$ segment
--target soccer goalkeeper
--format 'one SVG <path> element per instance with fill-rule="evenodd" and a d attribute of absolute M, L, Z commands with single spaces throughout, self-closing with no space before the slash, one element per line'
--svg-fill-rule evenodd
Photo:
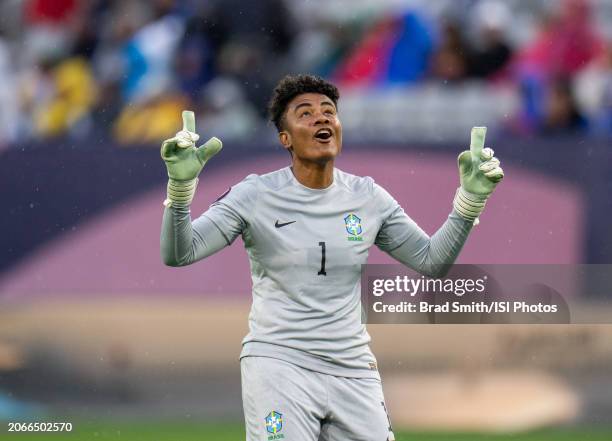
<path fill-rule="evenodd" d="M 161 236 L 162 261 L 171 266 L 189 265 L 218 251 L 242 235 L 251 264 L 253 304 L 241 355 L 242 394 L 248 441 L 282 439 L 298 441 L 335 440 L 394 440 L 375 359 L 369 347 L 370 337 L 361 321 L 360 270 L 374 244 L 397 260 L 425 275 L 440 275 L 455 260 L 503 172 L 491 149 L 484 148 L 485 128 L 473 128 L 470 150 L 461 153 L 458 159 L 460 182 L 449 218 L 431 238 L 417 226 L 393 198 L 370 178 L 351 175 L 333 167 L 342 147 L 342 128 L 337 109 L 339 93 L 335 86 L 313 75 L 286 76 L 276 87 L 268 109 L 283 147 L 291 153 L 292 165 L 264 175 L 249 175 L 193 222 L 189 212 L 201 169 L 221 148 L 221 142 L 214 137 L 197 149 L 193 112 L 183 112 L 184 127 L 175 137 L 164 142 L 161 151 L 169 176 Z"/>

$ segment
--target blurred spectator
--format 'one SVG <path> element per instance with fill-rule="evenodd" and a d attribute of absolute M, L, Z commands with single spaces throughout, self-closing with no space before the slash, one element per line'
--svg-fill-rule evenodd
<path fill-rule="evenodd" d="M 94 116 L 97 123 L 109 128 L 119 115 L 124 104 L 122 93 L 122 83 L 124 82 L 126 65 L 122 50 L 127 44 L 138 28 L 143 27 L 150 19 L 148 7 L 136 1 L 117 2 L 109 7 L 98 12 L 99 41 L 92 59 L 92 64 L 98 83 L 100 91 L 99 98 Z"/>
<path fill-rule="evenodd" d="M 81 58 L 70 58 L 61 62 L 52 72 L 54 93 L 47 106 L 41 105 L 35 113 L 35 125 L 38 132 L 44 135 L 56 135 L 64 131 L 68 131 L 87 118 L 96 97 L 96 88 L 89 65 Z"/>
<path fill-rule="evenodd" d="M 185 32 L 176 55 L 176 71 L 180 89 L 195 101 L 197 95 L 201 90 L 215 75 L 215 56 L 219 51 L 220 46 L 219 33 L 225 33 L 221 29 L 224 23 L 218 23 L 214 18 L 215 9 L 209 4 L 203 4 L 197 14 L 188 19 Z"/>
<path fill-rule="evenodd" d="M 97 16 L 103 13 L 105 9 L 101 4 L 97 5 L 95 0 L 87 3 L 82 9 L 81 13 L 75 16 L 72 25 L 73 31 L 72 46 L 72 55 L 86 58 L 89 62 L 97 49 L 100 38 L 100 26 L 97 20 Z"/>
<path fill-rule="evenodd" d="M 398 21 L 391 17 L 386 17 L 369 28 L 363 37 L 355 46 L 344 60 L 341 60 L 332 76 L 335 80 L 345 87 L 358 86 L 369 86 L 377 84 L 386 74 L 387 65 L 390 52 L 399 32 L 399 25 Z"/>
<path fill-rule="evenodd" d="M 429 62 L 433 49 L 433 45 L 432 30 L 426 21 L 416 12 L 411 11 L 399 17 L 400 25 L 397 38 L 390 54 L 389 67 L 387 81 L 391 83 L 402 83 L 409 84 L 422 79 L 426 73 L 429 66 Z"/>
<path fill-rule="evenodd" d="M 544 127 L 546 132 L 552 131 L 583 128 L 585 120 L 578 110 L 569 82 L 578 72 L 601 53 L 603 47 L 602 42 L 597 33 L 591 15 L 591 9 L 589 0 L 563 0 L 558 10 L 551 16 L 541 22 L 541 27 L 534 41 L 529 44 L 517 55 L 515 72 L 521 88 L 524 104 L 521 119 L 522 130 L 532 131 Z"/>
<path fill-rule="evenodd" d="M 19 122 L 19 104 L 17 90 L 18 92 L 16 75 L 9 45 L 0 32 L 0 101 L 2 104 L 0 107 L 0 150 L 10 143 L 16 141 Z"/>
<path fill-rule="evenodd" d="M 297 36 L 290 53 L 288 56 L 292 62 L 290 72 L 302 72 L 309 71 L 327 78 L 332 76 L 338 64 L 354 46 L 354 42 L 360 40 L 362 23 L 356 22 L 345 23 L 341 25 L 325 18 L 324 20 L 305 24 Z"/>
<path fill-rule="evenodd" d="M 210 82 L 203 91 L 197 114 L 199 117 L 197 126 L 206 137 L 210 134 L 229 140 L 244 139 L 253 135 L 259 124 L 259 119 L 257 111 L 247 99 L 244 92 L 239 83 L 232 79 L 220 77 Z"/>
<path fill-rule="evenodd" d="M 182 126 L 181 115 L 182 110 L 189 108 L 191 104 L 183 97 L 176 94 L 159 95 L 145 102 L 126 106 L 119 116 L 112 131 L 119 143 L 140 145 L 149 143 L 156 144 L 175 132 Z"/>
<path fill-rule="evenodd" d="M 475 19 L 474 26 L 476 30 L 476 35 L 474 39 L 474 47 L 470 62 L 470 75 L 476 77 L 487 78 L 500 73 L 507 65 L 512 55 L 512 50 L 507 40 L 505 30 L 512 18 L 508 6 L 504 3 L 500 1 L 485 1 L 478 4 L 474 15 Z"/>
<path fill-rule="evenodd" d="M 413 11 L 409 11 L 400 15 L 386 16 L 376 22 L 369 28 L 344 60 L 341 60 L 333 76 L 342 86 L 375 86 L 381 84 L 410 84 L 422 79 L 427 71 L 430 57 L 433 50 L 432 31 L 418 14 Z"/>
<path fill-rule="evenodd" d="M 610 42 L 601 56 L 593 61 L 584 71 L 580 73 L 575 82 L 577 98 L 581 108 L 589 117 L 593 123 L 592 126 L 594 131 L 599 134 L 612 135 L 612 42 Z"/>
<path fill-rule="evenodd" d="M 96 97 L 96 86 L 89 66 L 84 59 L 78 57 L 63 59 L 57 56 L 50 55 L 45 59 L 41 60 L 40 68 L 32 73 L 25 83 L 24 95 L 26 108 L 32 115 L 32 130 L 35 135 L 42 137 L 55 136 L 73 130 L 77 130 L 79 125 L 86 123 Z"/>
<path fill-rule="evenodd" d="M 26 16 L 28 23 L 37 25 L 48 24 L 59 27 L 63 26 L 70 17 L 75 14 L 80 2 L 77 0 L 55 0 L 51 1 L 47 0 L 30 0 L 25 3 Z"/>
<path fill-rule="evenodd" d="M 215 65 L 218 74 L 225 77 L 232 77 L 242 83 L 248 100 L 252 102 L 262 117 L 266 116 L 266 105 L 269 99 L 270 91 L 276 83 L 289 69 L 285 58 L 293 43 L 298 27 L 294 24 L 285 3 L 281 0 L 259 0 L 255 2 L 246 2 L 242 0 L 224 0 L 218 4 L 214 19 L 223 25 L 218 37 L 221 44 Z"/>
<path fill-rule="evenodd" d="M 431 70 L 434 77 L 448 82 L 452 82 L 464 79 L 469 75 L 469 69 L 470 51 L 463 35 L 459 24 L 448 20 L 444 25 L 442 31 L 441 42 L 433 57 Z"/>
<path fill-rule="evenodd" d="M 545 111 L 545 116 L 541 128 L 541 133 L 548 135 L 570 134 L 584 132 L 587 127 L 587 122 L 579 110 L 572 90 L 570 81 L 566 78 L 559 78 L 552 82 L 546 102 Z"/>
<path fill-rule="evenodd" d="M 71 23 L 80 10 L 81 0 L 27 0 L 23 3 L 25 27 L 24 37 L 26 58 L 35 61 L 50 51 L 66 54 L 71 43 L 73 29 Z"/>
<path fill-rule="evenodd" d="M 602 41 L 595 29 L 595 25 L 591 15 L 591 9 L 589 0 L 562 0 L 559 11 L 541 22 L 541 27 L 535 40 L 522 50 L 518 60 L 522 70 L 535 73 L 542 77 L 551 78 L 555 76 L 571 77 L 599 54 L 603 47 Z"/>
<path fill-rule="evenodd" d="M 121 80 L 121 88 L 123 99 L 130 104 L 123 108 L 114 126 L 114 132 L 118 140 L 123 143 L 138 143 L 157 142 L 164 139 L 178 127 L 177 121 L 182 109 L 189 107 L 188 102 L 176 92 L 176 80 L 174 72 L 174 57 L 184 32 L 184 19 L 176 12 L 176 2 L 172 0 L 155 0 L 152 19 L 127 39 L 121 48 L 123 74 Z"/>
<path fill-rule="evenodd" d="M 123 60 L 125 64 L 125 72 L 122 84 L 122 92 L 125 100 L 135 102 L 141 102 L 155 97 L 170 90 L 173 83 L 172 60 L 184 31 L 184 23 L 180 17 L 171 13 L 174 1 L 163 1 L 157 0 L 156 5 L 155 16 L 152 22 L 148 23 L 136 32 L 126 43 L 122 49 Z"/>

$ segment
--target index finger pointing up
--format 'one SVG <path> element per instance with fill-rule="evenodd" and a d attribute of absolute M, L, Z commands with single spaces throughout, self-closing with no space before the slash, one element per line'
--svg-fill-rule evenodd
<path fill-rule="evenodd" d="M 471 154 L 473 159 L 481 159 L 481 154 L 484 147 L 487 128 L 485 127 L 473 127 L 471 131 L 471 137 L 470 148 Z"/>
<path fill-rule="evenodd" d="M 183 126 L 183 130 L 193 132 L 195 132 L 195 118 L 194 113 L 195 112 L 186 110 L 182 112 Z"/>

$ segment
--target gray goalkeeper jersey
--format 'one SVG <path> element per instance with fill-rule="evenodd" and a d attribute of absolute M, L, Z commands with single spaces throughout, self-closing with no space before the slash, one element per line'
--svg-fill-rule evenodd
<path fill-rule="evenodd" d="M 207 236 L 221 233 L 227 246 L 241 234 L 250 260 L 253 301 L 249 319 L 249 334 L 244 338 L 242 356 L 263 356 L 281 359 L 315 371 L 349 377 L 378 377 L 375 358 L 369 348 L 370 338 L 361 319 L 360 288 L 361 265 L 366 263 L 370 247 L 374 244 L 405 264 L 421 272 L 431 274 L 435 264 L 453 263 L 472 226 L 453 211 L 440 230 L 431 238 L 424 233 L 389 194 L 369 177 L 358 177 L 335 169 L 333 183 L 326 189 L 312 189 L 301 185 L 288 167 L 265 175 L 249 175 L 209 208 L 193 225 L 195 251 L 184 265 L 211 253 L 198 251 L 197 247 L 205 246 Z M 163 223 L 189 222 L 189 218 L 169 209 Z M 175 226 L 162 232 L 162 250 L 165 235 L 186 230 Z"/>

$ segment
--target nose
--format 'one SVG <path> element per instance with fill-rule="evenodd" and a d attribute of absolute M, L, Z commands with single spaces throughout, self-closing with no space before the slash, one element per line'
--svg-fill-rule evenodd
<path fill-rule="evenodd" d="M 329 118 L 326 114 L 319 111 L 316 115 L 315 125 L 328 124 L 330 123 L 330 119 Z"/>

